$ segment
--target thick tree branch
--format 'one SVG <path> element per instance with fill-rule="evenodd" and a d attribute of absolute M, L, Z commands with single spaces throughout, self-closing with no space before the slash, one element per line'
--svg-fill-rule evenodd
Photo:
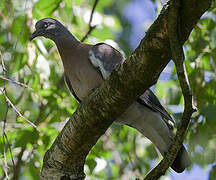
<path fill-rule="evenodd" d="M 164 7 L 161 13 L 157 19 L 147 32 L 145 37 L 142 41 L 139 46 L 134 52 L 118 70 L 114 71 L 108 79 L 102 84 L 100 88 L 83 101 L 83 102 L 78 108 L 76 112 L 67 123 L 56 139 L 52 146 L 45 155 L 43 167 L 40 176 L 41 179 L 60 179 L 60 177 L 67 179 L 84 179 L 83 167 L 85 162 L 86 157 L 90 150 L 95 144 L 99 138 L 119 115 L 139 96 L 147 89 L 156 82 L 160 74 L 171 58 L 170 43 L 168 33 L 168 8 L 170 4 L 168 2 Z M 201 16 L 210 6 L 213 0 L 203 0 L 199 1 L 193 0 L 189 1 L 185 0 L 182 2 L 181 19 L 181 36 L 179 40 L 182 45 L 188 37 L 191 31 Z"/>

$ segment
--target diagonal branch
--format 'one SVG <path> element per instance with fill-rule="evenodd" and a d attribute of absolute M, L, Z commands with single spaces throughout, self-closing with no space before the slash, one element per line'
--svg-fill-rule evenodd
<path fill-rule="evenodd" d="M 15 80 L 13 80 L 4 76 L 0 75 L 0 79 L 2 79 L 13 83 L 25 88 L 27 88 L 31 90 L 34 90 L 32 88 L 25 84 Z"/>
<path fill-rule="evenodd" d="M 11 101 L 7 95 L 7 94 L 4 93 L 4 95 L 6 99 L 6 100 L 8 103 L 8 105 L 12 107 L 12 108 L 18 115 L 19 116 L 27 122 L 36 129 L 38 130 L 37 126 L 32 122 L 23 116 L 20 112 Z"/>
<path fill-rule="evenodd" d="M 94 4 L 93 5 L 93 6 L 90 17 L 89 24 L 89 26 L 90 28 L 91 24 L 93 17 L 94 12 L 96 7 L 99 0 L 95 0 Z"/>
<path fill-rule="evenodd" d="M 23 119 L 26 121 L 35 128 L 37 129 L 36 125 L 22 115 L 19 111 L 11 101 L 8 96 L 7 94 L 6 85 L 6 80 L 8 80 L 6 77 L 5 79 L 6 75 L 6 69 L 5 64 L 1 51 L 0 52 L 1 63 L 3 71 L 3 76 L 0 77 L 4 80 L 3 91 L 1 88 L 0 90 L 4 96 L 6 100 L 6 101 L 8 104 L 8 106 L 11 106 L 14 111 Z M 23 83 L 18 84 L 20 85 Z"/>
<path fill-rule="evenodd" d="M 67 123 L 54 142 L 51 147 L 44 156 L 43 165 L 40 176 L 41 179 L 60 179 L 61 177 L 67 179 L 84 179 L 84 165 L 86 157 L 91 149 L 100 137 L 112 123 L 135 99 L 156 82 L 160 74 L 170 60 L 171 58 L 170 43 L 168 31 L 168 8 L 171 3 L 167 3 L 164 7 L 161 13 L 157 19 L 149 29 L 144 38 L 138 47 L 119 69 L 113 72 L 109 78 L 94 92 L 85 99 Z M 202 0 L 198 3 L 194 1 L 183 0 L 181 13 L 180 15 L 182 20 L 181 24 L 181 36 L 179 40 L 182 45 L 188 37 L 191 31 L 202 15 L 210 6 L 213 0 Z"/>

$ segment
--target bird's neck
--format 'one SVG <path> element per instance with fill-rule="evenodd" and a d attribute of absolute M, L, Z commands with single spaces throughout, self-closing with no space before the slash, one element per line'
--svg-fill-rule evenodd
<path fill-rule="evenodd" d="M 80 43 L 79 42 L 66 28 L 64 31 L 64 32 L 59 33 L 53 40 L 56 44 L 58 48 L 60 48 L 75 46 Z"/>
<path fill-rule="evenodd" d="M 65 68 L 71 66 L 71 62 L 74 58 L 74 53 L 76 48 L 80 43 L 80 41 L 75 38 L 70 32 L 64 32 L 66 33 L 61 33 L 63 34 L 54 40 L 54 41 L 57 47 L 62 60 L 63 64 Z"/>
<path fill-rule="evenodd" d="M 57 46 L 59 51 L 62 51 L 75 47 L 79 44 L 79 42 L 76 38 L 72 36 L 72 37 L 59 38 L 59 39 L 54 41 Z"/>
<path fill-rule="evenodd" d="M 61 33 L 62 34 L 53 40 L 55 43 L 58 49 L 61 56 L 65 55 L 63 54 L 68 54 L 68 53 L 70 54 L 73 50 L 80 42 L 80 41 L 75 38 L 69 31 L 65 31 L 67 32 Z"/>

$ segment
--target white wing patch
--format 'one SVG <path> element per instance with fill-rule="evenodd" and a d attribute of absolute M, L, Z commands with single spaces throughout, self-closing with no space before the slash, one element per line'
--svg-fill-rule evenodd
<path fill-rule="evenodd" d="M 110 72 L 105 70 L 104 65 L 103 67 L 103 63 L 100 59 L 96 58 L 94 53 L 91 49 L 89 52 L 89 58 L 91 62 L 94 67 L 99 68 L 99 69 L 101 73 L 103 78 L 106 79 L 110 74 Z"/>

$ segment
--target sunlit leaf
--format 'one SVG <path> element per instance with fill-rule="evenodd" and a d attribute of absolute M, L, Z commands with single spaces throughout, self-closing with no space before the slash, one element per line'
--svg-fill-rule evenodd
<path fill-rule="evenodd" d="M 50 0 L 48 1 L 40 0 L 36 2 L 33 7 L 33 15 L 38 19 L 48 17 L 57 9 L 62 0 Z"/>

